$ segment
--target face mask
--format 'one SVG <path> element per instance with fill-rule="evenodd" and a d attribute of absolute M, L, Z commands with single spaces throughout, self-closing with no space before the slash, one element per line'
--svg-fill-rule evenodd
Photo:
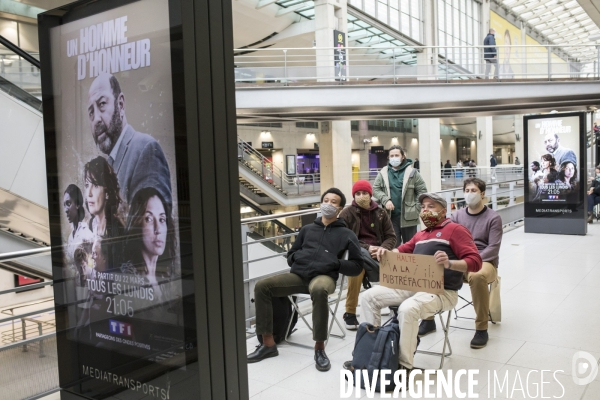
<path fill-rule="evenodd" d="M 360 207 L 364 209 L 369 209 L 371 204 L 371 196 L 367 194 L 367 195 L 360 196 L 356 196 L 355 199 L 355 201 L 359 206 Z"/>
<path fill-rule="evenodd" d="M 328 203 L 322 203 L 320 207 L 321 212 L 324 218 L 332 218 L 336 217 L 338 212 L 338 208 L 335 206 Z"/>
<path fill-rule="evenodd" d="M 478 205 L 482 199 L 479 193 L 465 193 L 464 197 L 466 203 L 469 207 L 473 207 Z"/>
<path fill-rule="evenodd" d="M 420 213 L 420 217 L 427 228 L 431 228 L 437 225 L 442 221 L 445 219 L 445 215 L 442 214 L 437 212 L 427 210 Z"/>
<path fill-rule="evenodd" d="M 393 157 L 395 158 L 390 158 L 389 161 L 390 165 L 392 165 L 394 167 L 398 167 L 401 163 L 401 159 L 397 157 Z"/>

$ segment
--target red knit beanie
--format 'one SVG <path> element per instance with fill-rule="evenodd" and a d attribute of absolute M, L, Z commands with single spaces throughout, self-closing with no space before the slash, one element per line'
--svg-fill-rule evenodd
<path fill-rule="evenodd" d="M 360 180 L 355 183 L 354 184 L 352 188 L 352 197 L 354 197 L 355 193 L 358 191 L 364 191 L 368 192 L 371 196 L 373 195 L 372 190 L 372 188 L 371 183 L 365 180 Z"/>

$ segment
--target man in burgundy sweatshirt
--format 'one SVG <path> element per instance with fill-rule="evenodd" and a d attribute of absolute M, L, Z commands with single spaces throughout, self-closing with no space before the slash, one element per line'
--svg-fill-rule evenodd
<path fill-rule="evenodd" d="M 444 266 L 444 293 L 437 295 L 421 292 L 387 288 L 382 286 L 376 286 L 362 294 L 360 301 L 361 309 L 365 320 L 374 325 L 381 325 L 381 308 L 399 305 L 398 318 L 400 329 L 400 346 L 399 363 L 401 368 L 412 370 L 414 355 L 416 349 L 419 320 L 430 317 L 440 310 L 447 311 L 453 309 L 458 299 L 457 291 L 463 286 L 463 273 L 480 271 L 482 264 L 482 259 L 471 235 L 466 228 L 446 218 L 447 204 L 442 197 L 434 193 L 425 193 L 418 196 L 421 207 L 420 217 L 427 228 L 418 233 L 408 242 L 393 250 L 394 252 L 418 254 L 434 256 L 437 263 Z M 380 249 L 377 254 L 379 260 L 387 250 Z"/>
<path fill-rule="evenodd" d="M 485 347 L 488 341 L 489 299 L 489 292 L 488 285 L 496 280 L 498 275 L 499 254 L 503 233 L 501 217 L 497 212 L 487 207 L 484 202 L 486 187 L 486 183 L 478 178 L 469 178 L 464 181 L 463 187 L 465 201 L 468 206 L 452 214 L 451 220 L 466 227 L 472 235 L 483 262 L 481 270 L 477 272 L 469 272 L 466 277 L 471 290 L 473 304 L 476 314 L 475 324 L 476 332 L 470 344 L 471 348 L 478 349 Z M 431 318 L 422 320 L 419 329 L 419 336 L 423 336 L 436 330 L 435 320 Z"/>

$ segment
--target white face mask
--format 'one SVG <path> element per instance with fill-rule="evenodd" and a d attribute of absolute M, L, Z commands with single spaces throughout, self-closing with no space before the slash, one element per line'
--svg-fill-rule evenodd
<path fill-rule="evenodd" d="M 389 159 L 389 163 L 394 167 L 398 167 L 401 163 L 402 159 L 398 157 L 394 157 Z"/>
<path fill-rule="evenodd" d="M 479 205 L 482 200 L 482 196 L 478 193 L 470 192 L 469 193 L 465 193 L 464 196 L 466 204 L 470 207 L 474 207 Z"/>

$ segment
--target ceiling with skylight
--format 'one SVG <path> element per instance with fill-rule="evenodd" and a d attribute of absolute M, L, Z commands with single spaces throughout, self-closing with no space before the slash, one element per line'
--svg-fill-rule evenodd
<path fill-rule="evenodd" d="M 508 8 L 525 21 L 534 29 L 544 35 L 555 44 L 567 46 L 563 49 L 571 56 L 583 61 L 588 61 L 598 57 L 595 49 L 584 46 L 596 44 L 588 39 L 592 35 L 600 33 L 600 30 L 576 0 L 502 0 L 497 3 Z"/>

